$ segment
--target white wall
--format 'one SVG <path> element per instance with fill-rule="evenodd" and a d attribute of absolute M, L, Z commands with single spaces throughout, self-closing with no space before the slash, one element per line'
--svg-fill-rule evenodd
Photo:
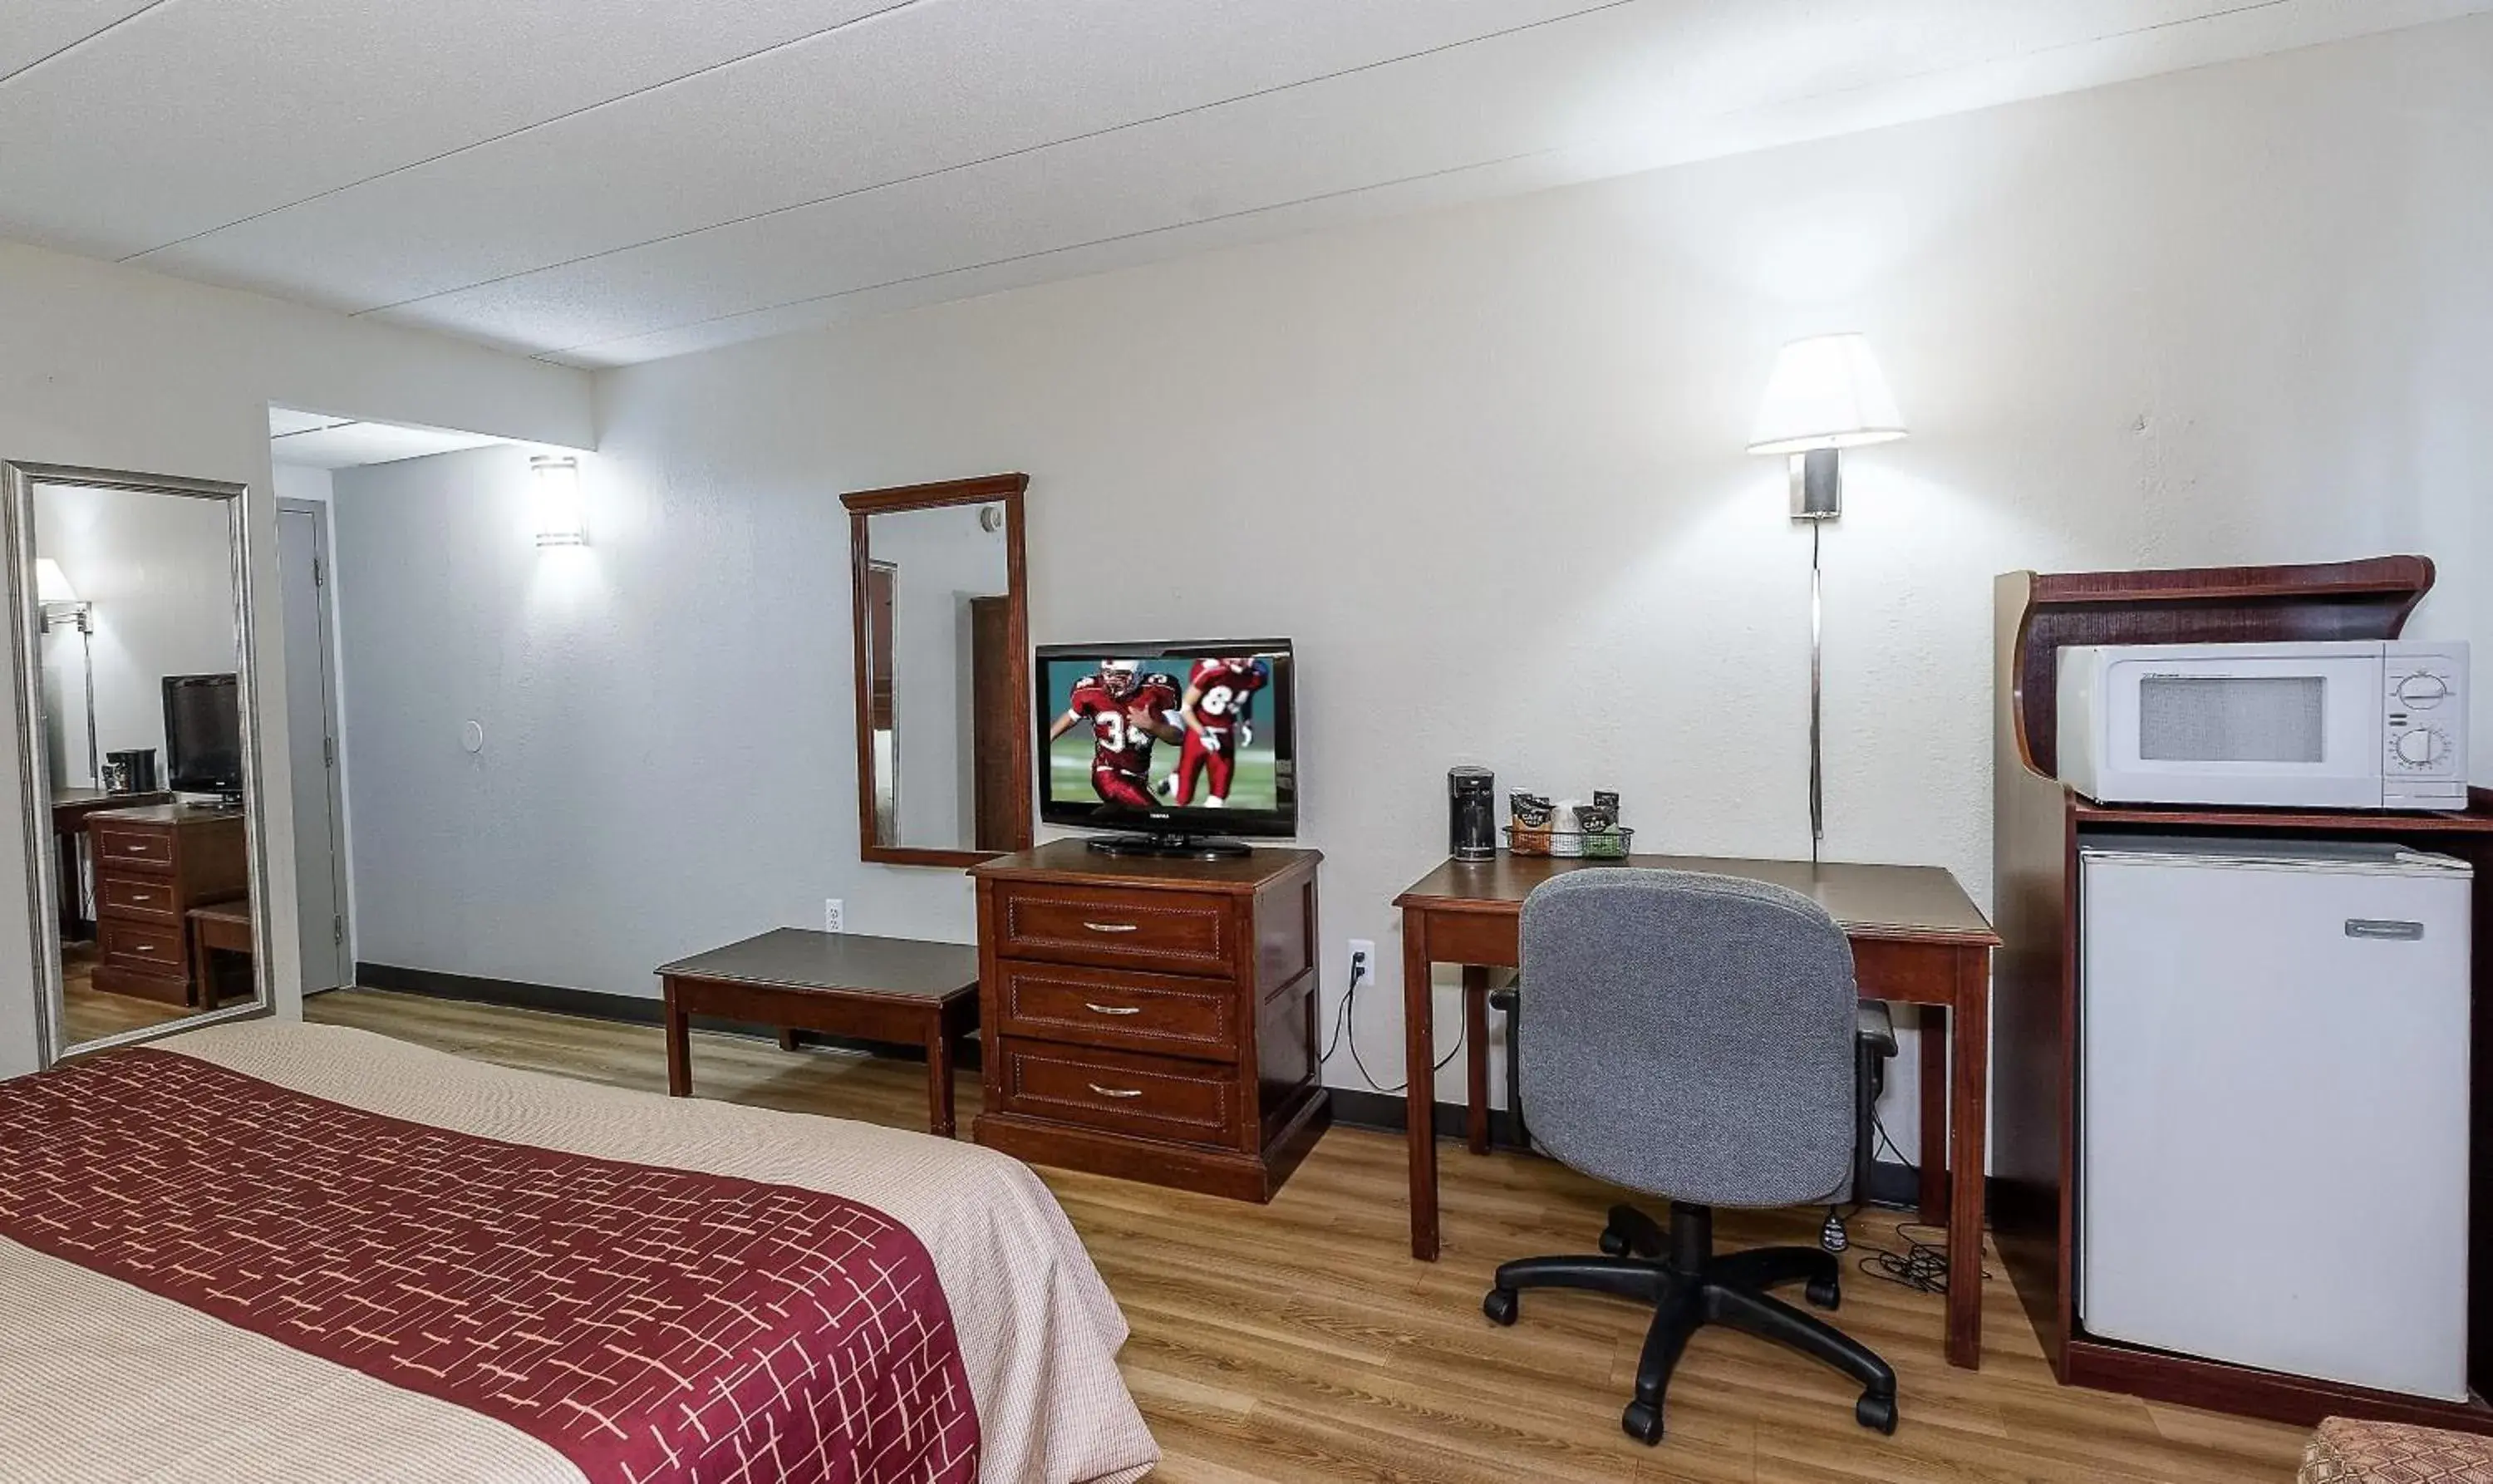
<path fill-rule="evenodd" d="M 267 409 L 271 403 L 573 445 L 592 441 L 591 394 L 585 374 L 444 339 L 0 242 L 0 458 L 246 483 L 263 695 L 282 696 Z M 26 912 L 23 826 L 15 816 L 0 830 L 0 1076 L 34 1065 L 34 963 Z M 283 1010 L 298 1002 L 290 808 L 283 707 L 272 706 L 261 716 L 276 986 Z M 0 744 L 0 774 L 17 776 L 15 727 Z"/>
<path fill-rule="evenodd" d="M 1849 456 L 1847 515 L 1827 533 L 1830 856 L 1943 864 L 1989 900 L 1990 579 L 1998 570 L 2315 559 L 2423 549 L 2444 573 L 2414 632 L 2493 641 L 2486 471 L 2492 468 L 2493 20 L 2477 19 L 1461 210 L 1102 276 L 603 374 L 590 549 L 537 554 L 506 522 L 517 468 L 478 454 L 340 476 L 340 527 L 349 565 L 427 552 L 345 588 L 359 770 L 384 753 L 407 798 L 386 840 L 359 785 L 359 891 L 372 959 L 646 994 L 656 962 L 768 924 L 818 922 L 821 897 L 845 896 L 853 931 L 968 938 L 970 895 L 957 874 L 856 865 L 842 490 L 1027 469 L 1033 638 L 1281 633 L 1299 642 L 1306 842 L 1325 849 L 1326 1006 L 1342 993 L 1341 941 L 1369 936 L 1397 964 L 1391 898 L 1444 852 L 1444 769 L 1473 761 L 1546 792 L 1620 788 L 1642 846 L 1688 853 L 1803 854 L 1807 535 L 1786 518 L 1783 467 L 1740 449 L 1777 344 L 1807 332 L 1864 329 L 1881 352 L 1915 436 Z M 1397 986 L 1359 999 L 1360 1047 L 1388 1084 L 1401 1076 Z M 451 740 L 463 714 L 488 714 L 508 742 L 464 762 Z M 1912 1148 L 1910 1057 L 1903 1059 L 1890 1128 Z M 2478 777 L 2493 775 L 2493 725 L 2478 727 Z"/>
<path fill-rule="evenodd" d="M 155 751 L 158 779 L 169 779 L 170 757 L 164 726 L 164 676 L 234 671 L 238 663 L 228 507 L 225 501 L 48 484 L 35 490 L 37 555 L 55 559 L 80 599 L 89 602 L 98 756 L 138 747 Z M 85 720 L 85 655 L 78 634 L 61 625 L 42 641 L 51 726 L 50 777 L 58 784 L 99 785 L 89 774 Z"/>

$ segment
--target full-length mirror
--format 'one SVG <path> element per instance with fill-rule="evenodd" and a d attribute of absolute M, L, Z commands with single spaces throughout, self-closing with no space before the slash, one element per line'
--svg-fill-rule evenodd
<path fill-rule="evenodd" d="M 1028 476 L 1015 473 L 843 495 L 851 519 L 861 858 L 896 864 L 964 865 L 1031 845 L 1031 732 L 1021 503 Z"/>
<path fill-rule="evenodd" d="M 246 537 L 241 486 L 15 463 L 0 466 L 7 516 L 31 876 L 37 885 L 33 950 L 45 982 L 46 1051 L 51 1057 L 268 1007 L 257 775 L 254 743 Z"/>

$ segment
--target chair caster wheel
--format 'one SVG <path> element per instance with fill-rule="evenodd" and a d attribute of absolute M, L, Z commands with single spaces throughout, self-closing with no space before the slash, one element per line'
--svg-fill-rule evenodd
<path fill-rule="evenodd" d="M 1664 1434 L 1663 1422 L 1659 1408 L 1640 1401 L 1630 1403 L 1622 1414 L 1623 1431 L 1630 1437 L 1648 1445 L 1658 1444 Z"/>
<path fill-rule="evenodd" d="M 1833 1311 L 1839 1309 L 1841 1304 L 1841 1281 L 1834 1279 L 1811 1280 L 1806 1289 L 1806 1299 L 1814 1306 L 1822 1310 Z"/>
<path fill-rule="evenodd" d="M 1879 1432 L 1883 1435 L 1892 1436 L 1896 1430 L 1898 1418 L 1894 1398 L 1866 1394 L 1856 1403 L 1856 1419 L 1860 1425 Z"/>
<path fill-rule="evenodd" d="M 1602 1253 L 1613 1259 L 1625 1257 L 1629 1251 L 1628 1238 L 1614 1229 L 1606 1227 L 1599 1237 L 1599 1246 Z"/>
<path fill-rule="evenodd" d="M 1492 1289 L 1484 1297 L 1482 1308 L 1486 1317 L 1499 1325 L 1510 1326 L 1516 1322 L 1517 1312 L 1517 1294 L 1513 1291 L 1502 1289 Z"/>

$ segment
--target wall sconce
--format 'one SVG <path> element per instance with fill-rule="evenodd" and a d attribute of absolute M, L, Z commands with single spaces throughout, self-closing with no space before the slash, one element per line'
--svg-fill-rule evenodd
<path fill-rule="evenodd" d="M 578 460 L 567 456 L 533 456 L 529 461 L 534 484 L 535 542 L 539 548 L 587 545 Z"/>
<path fill-rule="evenodd" d="M 1820 531 L 1842 513 L 1840 450 L 1904 438 L 1907 433 L 1898 406 L 1864 336 L 1835 333 L 1785 344 L 1772 371 L 1748 448 L 1751 454 L 1789 456 L 1792 519 L 1809 522 L 1811 531 L 1810 813 L 1813 866 L 1818 862 L 1823 837 Z"/>

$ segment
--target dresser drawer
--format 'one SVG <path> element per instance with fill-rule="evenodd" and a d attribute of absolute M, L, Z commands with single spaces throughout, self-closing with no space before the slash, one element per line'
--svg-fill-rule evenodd
<path fill-rule="evenodd" d="M 1232 1060 L 1237 1054 L 1234 994 L 1225 983 L 1116 970 L 1006 960 L 1000 963 L 1000 1034 Z"/>
<path fill-rule="evenodd" d="M 174 869 L 174 843 L 170 831 L 113 824 L 99 820 L 90 823 L 89 832 L 97 861 L 115 867 L 167 874 Z"/>
<path fill-rule="evenodd" d="M 141 874 L 107 873 L 99 875 L 97 881 L 101 915 L 179 926 L 182 918 L 173 885 L 164 877 Z"/>
<path fill-rule="evenodd" d="M 1216 894 L 1106 889 L 1007 881 L 997 886 L 997 917 L 1002 956 L 1058 962 L 1126 965 L 1179 973 L 1228 977 L 1235 969 L 1238 952 L 1229 899 Z"/>
<path fill-rule="evenodd" d="M 999 1037 L 1003 1092 L 1002 1111 L 1141 1137 L 1217 1145 L 1235 1143 L 1237 1114 L 1236 1073 L 1222 1066 Z"/>
<path fill-rule="evenodd" d="M 98 944 L 105 961 L 133 968 L 180 971 L 188 965 L 181 931 L 173 926 L 108 919 L 98 922 Z"/>

